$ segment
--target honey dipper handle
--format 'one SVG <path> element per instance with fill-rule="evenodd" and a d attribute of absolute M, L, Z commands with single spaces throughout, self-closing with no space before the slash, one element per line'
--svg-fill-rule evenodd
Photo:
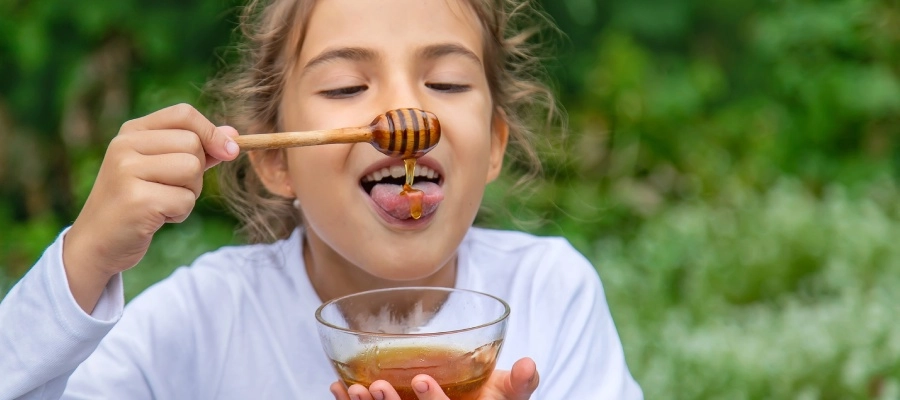
<path fill-rule="evenodd" d="M 371 140 L 371 129 L 367 127 L 356 127 L 352 128 L 343 128 L 328 130 L 307 131 L 299 132 L 288 132 L 242 135 L 234 139 L 242 150 L 276 149 L 326 144 L 367 142 Z"/>

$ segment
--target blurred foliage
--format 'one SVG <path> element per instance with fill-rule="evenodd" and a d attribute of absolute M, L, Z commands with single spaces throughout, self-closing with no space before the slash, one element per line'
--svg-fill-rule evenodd
<path fill-rule="evenodd" d="M 544 146 L 545 179 L 512 196 L 515 168 L 488 189 L 481 224 L 565 236 L 594 262 L 602 278 L 630 366 L 648 398 L 691 399 L 725 398 L 868 399 L 900 398 L 900 330 L 894 322 L 900 284 L 900 115 L 900 3 L 890 0 L 761 1 L 544 0 L 544 6 L 566 35 L 547 64 L 569 117 L 565 146 Z M 236 2 L 197 0 L 189 2 L 30 2 L 0 1 L 0 227 L 0 287 L 10 287 L 76 214 L 90 189 L 106 145 L 123 121 L 178 102 L 198 103 L 200 86 L 217 68 L 234 29 Z M 233 220 L 223 212 L 213 180 L 208 180 L 205 194 L 188 222 L 162 230 L 141 265 L 125 274 L 129 298 L 204 251 L 232 242 Z"/>

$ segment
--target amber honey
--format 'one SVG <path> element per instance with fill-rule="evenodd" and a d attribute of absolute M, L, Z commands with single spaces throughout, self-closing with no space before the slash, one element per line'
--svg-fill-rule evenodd
<path fill-rule="evenodd" d="M 459 349 L 436 347 L 397 347 L 374 349 L 357 355 L 345 362 L 332 361 L 340 377 L 346 385 L 360 384 L 367 387 L 377 380 L 385 380 L 392 384 L 402 400 L 414 400 L 418 399 L 411 385 L 412 379 L 418 374 L 426 374 L 435 379 L 449 398 L 453 400 L 475 400 L 481 388 L 493 371 L 500 342 L 498 341 L 467 352 Z"/>
<path fill-rule="evenodd" d="M 406 180 L 401 195 L 409 197 L 410 210 L 410 214 L 413 219 L 419 219 L 422 214 L 422 198 L 424 194 L 422 191 L 412 188 L 414 177 L 414 171 L 416 163 L 416 158 L 409 158 L 404 159 L 406 176 Z"/>

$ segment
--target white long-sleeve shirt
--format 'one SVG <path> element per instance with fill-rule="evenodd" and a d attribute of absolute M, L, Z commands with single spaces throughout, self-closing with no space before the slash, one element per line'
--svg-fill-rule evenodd
<path fill-rule="evenodd" d="M 83 312 L 70 293 L 62 261 L 62 234 L 0 304 L 0 399 L 257 399 L 333 399 L 328 388 L 337 378 L 319 343 L 314 312 L 321 303 L 310 283 L 302 256 L 302 230 L 296 230 L 290 238 L 270 244 L 227 247 L 204 255 L 143 292 L 125 307 L 120 275 L 112 279 L 91 316 Z M 563 239 L 537 237 L 521 233 L 472 228 L 459 248 L 456 287 L 489 293 L 506 300 L 511 307 L 506 336 L 496 368 L 508 369 L 522 356 L 534 359 L 542 380 L 534 399 L 642 399 L 641 390 L 629 373 L 598 275 L 589 262 Z"/>

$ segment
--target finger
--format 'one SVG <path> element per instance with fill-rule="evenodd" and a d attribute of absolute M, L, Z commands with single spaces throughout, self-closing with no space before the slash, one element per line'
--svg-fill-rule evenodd
<path fill-rule="evenodd" d="M 181 129 L 168 129 L 162 130 L 125 132 L 113 140 L 124 142 L 125 146 L 130 147 L 140 154 L 147 155 L 154 155 L 172 153 L 183 153 L 195 155 L 200 160 L 206 160 L 208 156 L 203 147 L 199 137 L 194 133 L 190 131 Z"/>
<path fill-rule="evenodd" d="M 344 385 L 340 382 L 336 381 L 337 382 L 332 383 L 330 387 L 330 391 L 334 396 L 336 400 L 350 400 L 349 396 Z"/>
<path fill-rule="evenodd" d="M 126 200 L 126 204 L 132 204 L 134 210 L 146 210 L 144 215 L 150 219 L 149 223 L 159 228 L 162 223 L 183 222 L 190 214 L 195 204 L 196 199 L 193 192 L 185 188 L 155 183 L 150 183 L 136 188 L 129 193 L 131 200 Z"/>
<path fill-rule="evenodd" d="M 150 156 L 137 156 L 135 161 L 124 161 L 122 168 L 127 170 L 136 177 L 144 181 L 186 188 L 194 194 L 194 199 L 198 198 L 202 190 L 203 180 L 203 165 L 195 156 L 183 153 L 170 153 Z"/>
<path fill-rule="evenodd" d="M 511 391 L 512 399 L 528 399 L 538 387 L 540 380 L 536 365 L 532 359 L 526 357 L 518 360 L 512 367 L 509 377 L 509 384 Z"/>
<path fill-rule="evenodd" d="M 374 400 L 368 388 L 362 385 L 358 384 L 353 384 L 355 385 L 350 386 L 348 390 L 349 395 L 351 400 Z"/>
<path fill-rule="evenodd" d="M 195 133 L 200 139 L 206 154 L 219 161 L 232 160 L 239 154 L 239 147 L 225 130 L 219 129 L 197 110 L 188 104 L 178 104 L 155 112 L 146 116 L 126 122 L 122 127 L 122 131 L 137 131 L 171 129 L 184 129 Z"/>
<path fill-rule="evenodd" d="M 140 153 L 147 155 L 180 152 L 195 154 L 200 160 L 204 160 L 204 169 L 210 169 L 222 161 L 207 154 L 198 135 L 191 131 L 180 129 L 165 129 L 167 130 L 137 131 L 124 132 L 114 140 L 121 140 L 128 141 L 127 145 L 133 148 Z M 229 125 L 215 128 L 230 138 L 239 136 L 238 132 Z"/>
<path fill-rule="evenodd" d="M 370 385 L 369 390 L 375 400 L 401 400 L 400 396 L 394 387 L 388 382 L 384 380 L 377 380 Z"/>
<path fill-rule="evenodd" d="M 221 126 L 216 128 L 218 131 L 232 139 L 236 138 L 239 134 L 237 130 L 230 126 Z M 207 169 L 211 168 L 218 164 L 223 160 L 207 155 L 205 165 Z M 239 147 L 231 150 L 234 150 L 237 154 L 239 151 Z M 236 144 L 233 145 L 237 146 L 236 142 L 231 141 Z M 230 159 L 231 160 L 237 157 L 236 156 Z"/>
<path fill-rule="evenodd" d="M 413 378 L 412 383 L 412 387 L 416 395 L 419 400 L 450 400 L 444 393 L 442 389 L 434 379 L 427 375 L 421 374 Z"/>

